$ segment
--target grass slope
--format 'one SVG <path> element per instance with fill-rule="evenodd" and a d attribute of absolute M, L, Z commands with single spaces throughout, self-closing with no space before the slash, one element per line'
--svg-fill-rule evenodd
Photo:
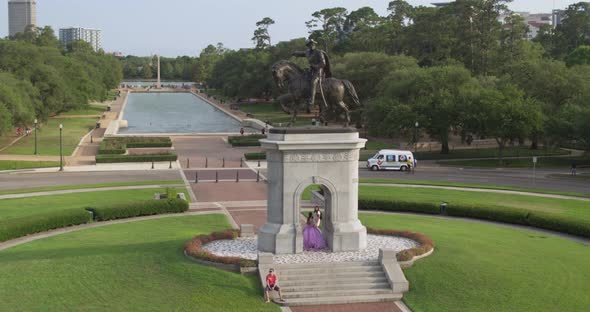
<path fill-rule="evenodd" d="M 549 190 L 524 188 L 505 186 L 478 184 L 463 183 L 429 180 L 410 180 L 388 179 L 364 179 L 360 179 L 360 183 L 387 184 L 399 184 L 418 185 L 441 186 L 446 186 L 468 188 L 475 188 L 497 190 L 506 190 L 528 192 L 532 193 L 547 194 L 561 195 L 583 197 L 590 197 L 590 194 L 586 194 L 574 192 L 565 192 Z M 578 176 L 582 179 L 589 179 L 590 177 Z M 565 175 L 564 178 L 571 178 L 571 175 Z"/>
<path fill-rule="evenodd" d="M 136 190 L 127 190 L 105 191 L 42 196 L 13 199 L 4 199 L 0 200 L 0 220 L 33 215 L 39 213 L 45 213 L 55 211 L 59 211 L 74 208 L 82 208 L 92 206 L 131 202 L 141 200 L 148 200 L 153 198 L 154 193 L 159 192 L 164 192 L 164 189 L 140 189 Z M 186 192 L 185 188 L 178 188 L 176 192 Z M 189 199 L 188 194 L 184 195 Z"/>
<path fill-rule="evenodd" d="M 0 170 L 17 170 L 21 169 L 42 168 L 55 167 L 59 167 L 59 162 L 45 161 L 22 161 L 4 160 L 0 160 Z"/>
<path fill-rule="evenodd" d="M 361 221 L 367 226 L 381 228 L 407 229 L 423 233 L 434 239 L 437 244 L 435 254 L 419 261 L 412 267 L 404 271 L 410 283 L 410 291 L 404 296 L 404 300 L 413 312 L 432 311 L 442 312 L 447 311 L 457 312 L 462 311 L 476 312 L 481 311 L 586 311 L 590 303 L 590 296 L 586 296 L 590 288 L 590 248 L 585 245 L 567 240 L 523 230 L 519 230 L 478 223 L 419 216 L 372 214 L 361 214 Z"/>
<path fill-rule="evenodd" d="M 170 218 L 114 225 L 56 236 L 16 247 L 0 252 L 0 300 L 3 310 L 12 311 L 280 311 L 276 306 L 263 303 L 261 289 L 255 276 L 244 276 L 200 265 L 187 259 L 182 252 L 183 243 L 194 235 L 207 233 L 231 227 L 224 215 L 208 215 Z"/>
<path fill-rule="evenodd" d="M 87 189 L 92 188 L 110 187 L 129 186 L 157 185 L 181 185 L 185 183 L 181 180 L 157 180 L 155 181 L 148 181 L 126 182 L 101 183 L 95 184 L 70 185 L 66 185 L 50 187 L 42 187 L 25 189 L 21 189 L 0 191 L 0 195 L 13 194 L 18 194 L 40 192 L 67 190 Z"/>
<path fill-rule="evenodd" d="M 47 123 L 42 126 L 38 131 L 37 136 L 38 154 L 45 156 L 60 156 L 60 134 L 59 125 L 63 124 L 62 136 L 63 142 L 63 155 L 67 156 L 72 154 L 82 137 L 90 131 L 96 125 L 96 118 L 80 118 L 60 119 L 50 118 Z M 2 152 L 3 154 L 24 155 L 34 155 L 34 132 L 31 136 L 24 137 L 15 144 Z"/>
<path fill-rule="evenodd" d="M 506 207 L 523 209 L 546 212 L 561 216 L 583 220 L 590 223 L 590 202 L 578 200 L 547 198 L 523 195 L 518 195 L 447 190 L 437 189 L 417 189 L 410 188 L 387 186 L 371 186 L 361 185 L 359 188 L 359 198 L 365 198 L 391 200 L 410 202 L 430 203 L 439 204 L 442 202 L 477 206 L 483 204 L 487 206 L 497 207 L 501 208 Z"/>

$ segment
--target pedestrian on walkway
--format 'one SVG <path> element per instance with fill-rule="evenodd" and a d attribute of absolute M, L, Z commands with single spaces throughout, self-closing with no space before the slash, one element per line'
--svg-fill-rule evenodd
<path fill-rule="evenodd" d="M 266 277 L 266 281 L 265 294 L 266 303 L 270 303 L 270 291 L 277 291 L 281 302 L 284 302 L 280 288 L 278 285 L 278 278 L 276 274 L 274 273 L 274 269 L 270 268 L 269 273 Z"/>
<path fill-rule="evenodd" d="M 241 128 L 240 131 L 240 133 L 243 137 L 244 133 L 244 128 Z"/>
<path fill-rule="evenodd" d="M 576 176 L 576 168 L 577 166 L 575 161 L 572 161 L 571 170 L 571 174 L 572 176 Z"/>
<path fill-rule="evenodd" d="M 407 163 L 406 161 L 407 166 L 408 174 L 412 173 L 413 169 L 413 166 L 411 157 L 407 157 Z"/>

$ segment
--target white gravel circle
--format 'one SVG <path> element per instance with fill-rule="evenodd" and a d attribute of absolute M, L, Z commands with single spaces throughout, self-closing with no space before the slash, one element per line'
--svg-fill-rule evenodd
<path fill-rule="evenodd" d="M 375 235 L 367 234 L 367 249 L 356 252 L 343 252 L 315 251 L 306 251 L 300 254 L 286 255 L 274 255 L 274 262 L 278 264 L 298 263 L 337 262 L 370 261 L 378 261 L 379 249 L 392 249 L 398 251 L 409 249 L 420 245 L 415 241 L 407 238 Z M 246 259 L 257 260 L 257 236 L 250 238 L 239 238 L 235 240 L 217 240 L 203 246 L 203 249 L 208 251 L 215 255 L 227 257 L 240 257 Z"/>

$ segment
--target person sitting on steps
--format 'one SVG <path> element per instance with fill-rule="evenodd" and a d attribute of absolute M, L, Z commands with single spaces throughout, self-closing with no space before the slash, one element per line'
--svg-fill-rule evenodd
<path fill-rule="evenodd" d="M 276 274 L 274 273 L 274 269 L 270 268 L 269 273 L 266 277 L 266 281 L 265 294 L 266 303 L 270 303 L 270 291 L 277 291 L 279 295 L 280 301 L 282 302 L 286 301 L 282 298 L 282 294 L 279 286 L 278 285 L 278 278 Z"/>

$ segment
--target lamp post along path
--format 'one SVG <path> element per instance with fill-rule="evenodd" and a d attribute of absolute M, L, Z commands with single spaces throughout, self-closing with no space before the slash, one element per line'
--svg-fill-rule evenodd
<path fill-rule="evenodd" d="M 36 118 L 34 121 L 34 151 L 34 155 L 38 155 L 37 140 L 37 125 L 38 121 Z"/>
<path fill-rule="evenodd" d="M 415 126 L 415 135 L 414 144 L 415 146 L 414 153 L 418 152 L 417 151 L 418 136 L 418 132 L 419 122 L 416 121 Z"/>
<path fill-rule="evenodd" d="M 63 149 L 62 138 L 63 124 L 61 124 L 59 125 L 60 133 L 60 167 L 59 171 L 63 171 Z"/>

